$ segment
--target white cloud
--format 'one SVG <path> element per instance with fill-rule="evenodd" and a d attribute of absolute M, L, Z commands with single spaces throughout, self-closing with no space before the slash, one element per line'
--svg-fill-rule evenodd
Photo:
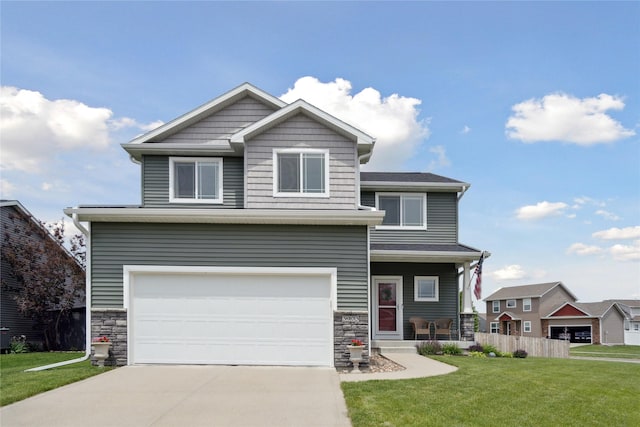
<path fill-rule="evenodd" d="M 498 270 L 491 272 L 490 276 L 497 280 L 516 280 L 525 278 L 527 275 L 521 266 L 516 264 L 508 265 Z"/>
<path fill-rule="evenodd" d="M 581 196 L 583 197 L 578 197 L 574 198 L 574 202 L 575 204 L 571 207 L 574 209 L 581 209 L 583 206 L 588 204 L 600 207 L 605 207 L 607 203 L 600 201 L 596 200 L 592 198 L 585 196 Z"/>
<path fill-rule="evenodd" d="M 565 203 L 561 202 L 552 203 L 554 202 L 543 201 L 533 205 L 524 206 L 516 210 L 517 218 L 523 220 L 537 220 L 546 217 L 560 215 L 569 206 Z"/>
<path fill-rule="evenodd" d="M 640 240 L 636 240 L 632 245 L 627 245 L 617 244 L 611 247 L 609 250 L 614 259 L 621 261 L 631 261 L 640 260 Z"/>
<path fill-rule="evenodd" d="M 41 189 L 44 191 L 48 191 L 52 189 L 54 185 L 48 182 L 43 182 L 41 186 Z"/>
<path fill-rule="evenodd" d="M 446 155 L 445 147 L 441 145 L 439 145 L 429 148 L 429 152 L 436 154 L 437 158 L 429 163 L 427 171 L 433 171 L 442 167 L 446 167 L 450 165 L 450 162 Z"/>
<path fill-rule="evenodd" d="M 620 97 L 605 94 L 601 94 L 596 97 L 580 99 L 563 93 L 545 95 L 542 99 L 531 99 L 513 106 L 514 115 L 510 116 L 506 124 L 506 133 L 509 138 L 516 139 L 529 143 L 543 141 L 560 141 L 573 143 L 586 146 L 601 143 L 609 143 L 635 135 L 635 131 L 626 128 L 605 113 L 609 110 L 621 110 L 626 106 Z"/>
<path fill-rule="evenodd" d="M 601 216 L 606 219 L 614 221 L 618 221 L 620 218 L 620 217 L 610 212 L 603 210 L 598 210 L 594 213 L 597 215 Z"/>
<path fill-rule="evenodd" d="M 348 80 L 337 78 L 334 82 L 323 83 L 314 77 L 308 76 L 297 80 L 292 88 L 279 98 L 289 103 L 298 99 L 302 99 L 342 120 L 355 126 L 375 138 L 376 142 L 374 153 L 368 165 L 368 169 L 397 170 L 401 168 L 404 162 L 412 157 L 420 143 L 429 136 L 428 120 L 418 120 L 420 100 L 395 94 L 383 98 L 379 91 L 369 87 L 353 95 L 351 94 L 352 86 Z"/>
<path fill-rule="evenodd" d="M 463 134 L 469 134 L 467 133 L 471 132 L 471 128 L 469 126 L 465 125 L 461 131 L 460 133 Z"/>
<path fill-rule="evenodd" d="M 31 173 L 40 172 L 44 165 L 61 152 L 82 149 L 90 149 L 105 150 L 110 144 L 110 132 L 125 127 L 144 127 L 131 119 L 125 118 L 112 120 L 113 113 L 110 109 L 91 107 L 75 100 L 64 99 L 54 100 L 46 99 L 40 92 L 7 86 L 1 86 L 0 91 L 0 110 L 2 117 L 0 128 L 2 135 L 2 156 L 0 160 L 2 168 L 9 170 L 18 170 Z"/>
<path fill-rule="evenodd" d="M 14 184 L 13 184 L 9 181 L 5 179 L 0 179 L 0 198 L 2 199 L 6 199 L 12 197 L 16 188 Z"/>
<path fill-rule="evenodd" d="M 137 128 L 142 130 L 146 132 L 150 131 L 164 124 L 164 121 L 156 121 L 146 124 L 140 123 L 132 118 L 124 117 L 119 119 L 111 120 L 108 123 L 110 129 L 116 131 L 123 129 L 130 128 Z"/>
<path fill-rule="evenodd" d="M 568 254 L 574 253 L 578 255 L 594 255 L 602 253 L 603 249 L 597 246 L 592 245 L 588 245 L 581 243 L 573 243 L 567 250 Z"/>
<path fill-rule="evenodd" d="M 614 227 L 609 229 L 596 232 L 591 235 L 595 238 L 606 240 L 631 239 L 636 239 L 640 238 L 640 226 L 631 226 L 633 227 L 618 228 Z"/>

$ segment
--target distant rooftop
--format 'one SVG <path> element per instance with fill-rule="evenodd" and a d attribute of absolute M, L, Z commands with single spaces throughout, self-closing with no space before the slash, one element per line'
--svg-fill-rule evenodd
<path fill-rule="evenodd" d="M 560 282 L 554 282 L 508 287 L 501 288 L 489 296 L 485 298 L 485 301 L 525 298 L 531 298 L 540 297 L 557 286 L 561 286 L 571 295 L 576 299 L 577 299 L 569 289 Z"/>
<path fill-rule="evenodd" d="M 417 183 L 447 183 L 464 184 L 464 182 L 431 173 L 407 172 L 361 172 L 360 174 L 361 182 L 394 182 Z"/>

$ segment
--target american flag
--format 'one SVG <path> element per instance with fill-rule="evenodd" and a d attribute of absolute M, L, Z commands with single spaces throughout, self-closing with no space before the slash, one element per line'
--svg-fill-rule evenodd
<path fill-rule="evenodd" d="M 474 289 L 474 294 L 477 300 L 481 300 L 481 295 L 482 273 L 482 266 L 484 258 L 484 251 L 483 251 L 475 269 L 476 281 Z"/>

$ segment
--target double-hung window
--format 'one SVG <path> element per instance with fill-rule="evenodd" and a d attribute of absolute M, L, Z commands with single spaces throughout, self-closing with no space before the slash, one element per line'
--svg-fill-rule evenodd
<path fill-rule="evenodd" d="M 203 158 L 170 157 L 170 202 L 189 203 L 223 203 L 222 191 L 223 171 L 223 162 L 221 158 Z"/>
<path fill-rule="evenodd" d="M 490 333 L 494 334 L 498 334 L 499 332 L 499 323 L 497 322 L 490 322 Z"/>
<path fill-rule="evenodd" d="M 523 324 L 523 332 L 526 333 L 531 333 L 532 329 L 532 325 L 531 321 L 524 321 Z"/>
<path fill-rule="evenodd" d="M 422 301 L 437 302 L 439 299 L 439 281 L 438 277 L 434 276 L 414 276 L 414 301 Z"/>
<path fill-rule="evenodd" d="M 523 301 L 523 311 L 531 311 L 532 309 L 531 298 L 524 298 Z"/>
<path fill-rule="evenodd" d="M 500 302 L 499 300 L 496 300 L 492 301 L 492 312 L 495 313 L 499 313 L 500 311 Z"/>
<path fill-rule="evenodd" d="M 419 229 L 426 229 L 426 194 L 414 193 L 376 193 L 376 205 L 379 210 L 385 211 L 385 216 L 381 226 L 376 227 L 382 229 L 388 228 Z"/>
<path fill-rule="evenodd" d="M 328 197 L 329 193 L 328 150 L 318 150 L 314 149 L 298 150 L 283 149 L 285 150 L 274 150 L 274 195 L 281 197 Z"/>

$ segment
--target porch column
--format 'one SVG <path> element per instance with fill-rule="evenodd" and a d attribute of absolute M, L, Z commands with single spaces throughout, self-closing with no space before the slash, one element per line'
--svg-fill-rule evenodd
<path fill-rule="evenodd" d="M 471 294 L 470 271 L 470 262 L 464 262 L 463 267 L 463 313 L 468 314 L 473 314 L 472 301 Z"/>

